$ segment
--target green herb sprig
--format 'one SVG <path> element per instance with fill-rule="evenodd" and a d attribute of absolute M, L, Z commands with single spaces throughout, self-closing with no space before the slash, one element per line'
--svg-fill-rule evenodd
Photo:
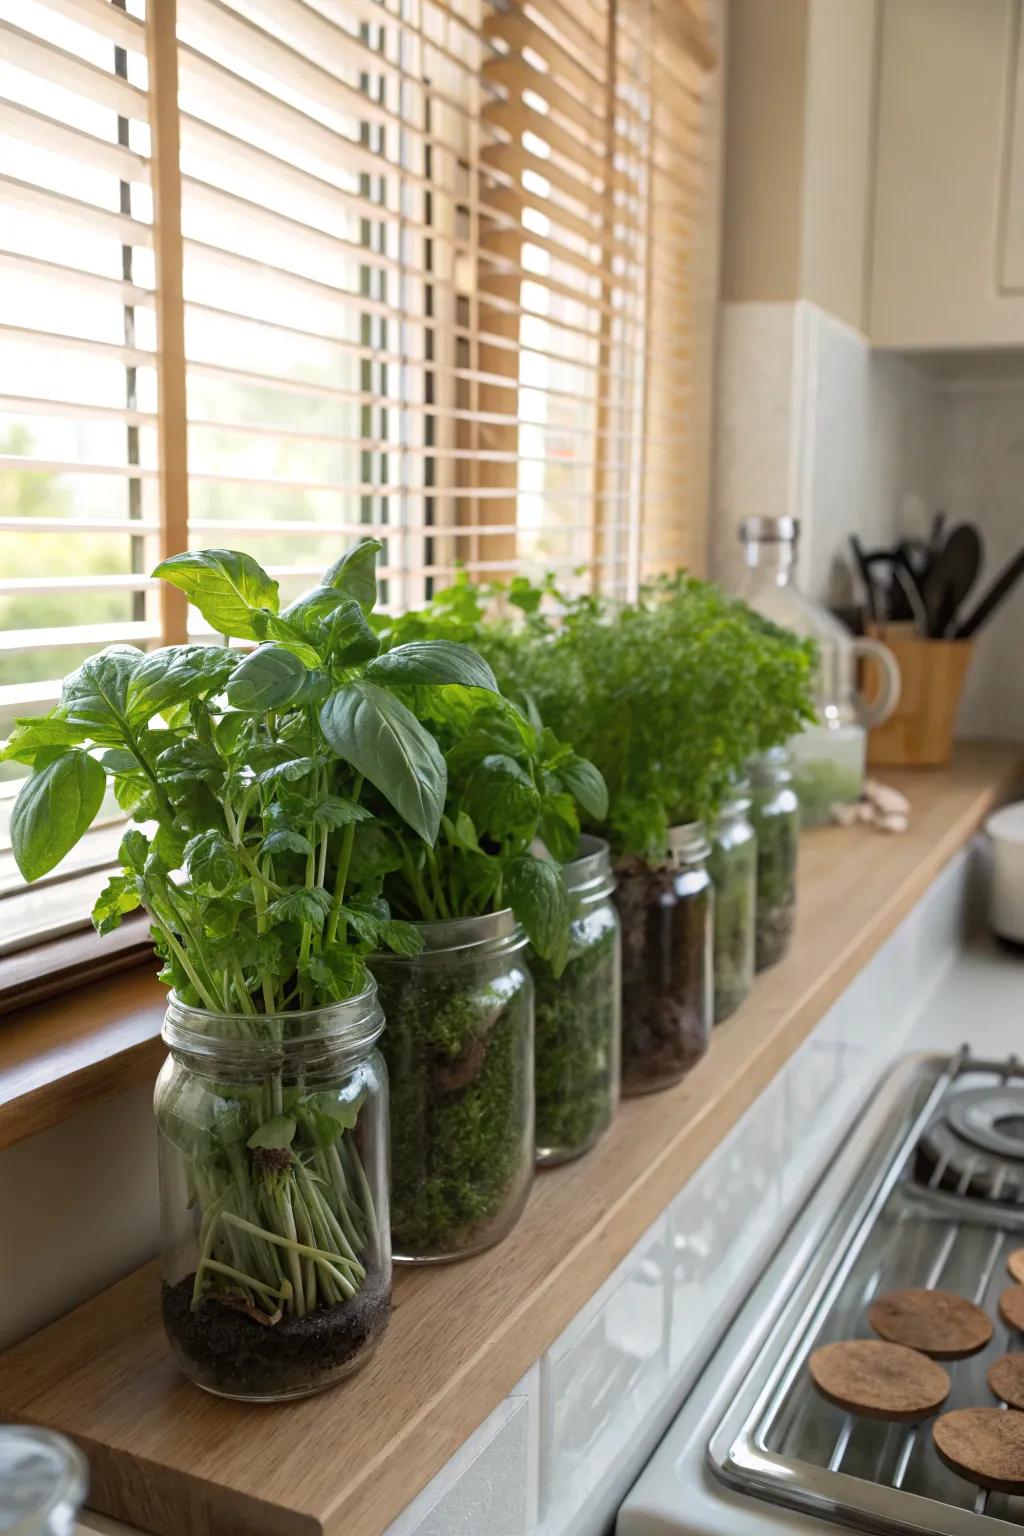
<path fill-rule="evenodd" d="M 277 1013 L 349 998 L 366 984 L 364 955 L 381 946 L 412 953 L 419 941 L 410 926 L 393 918 L 356 846 L 370 838 L 383 818 L 423 852 L 436 841 L 449 788 L 446 759 L 425 720 L 433 694 L 455 710 L 461 697 L 498 694 L 492 671 L 473 651 L 454 641 L 397 646 L 385 654 L 370 621 L 376 598 L 377 540 L 358 543 L 326 571 L 318 587 L 281 610 L 276 583 L 245 553 L 219 549 L 190 552 L 165 560 L 154 573 L 183 591 L 217 632 L 256 644 L 248 654 L 222 645 L 179 644 L 146 654 L 130 646 L 111 646 L 66 678 L 58 704 L 46 717 L 19 720 L 0 754 L 33 768 L 14 806 L 11 827 L 14 854 L 26 879 L 38 879 L 61 861 L 97 817 L 110 785 L 120 807 L 151 830 L 130 829 L 120 844 L 122 872 L 112 879 L 94 908 L 94 923 L 105 933 L 139 905 L 148 912 L 165 979 L 186 1003 L 223 1013 Z"/>

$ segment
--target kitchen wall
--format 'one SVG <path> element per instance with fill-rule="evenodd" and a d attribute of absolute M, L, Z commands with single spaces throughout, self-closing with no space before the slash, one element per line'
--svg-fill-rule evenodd
<path fill-rule="evenodd" d="M 890 544 L 900 536 L 925 535 L 935 509 L 978 523 L 987 549 L 982 584 L 1024 543 L 1024 359 L 980 354 L 913 357 L 873 350 L 861 332 L 807 300 L 788 302 L 735 302 L 723 304 L 720 328 L 711 566 L 716 577 L 735 587 L 742 567 L 736 529 L 747 514 L 792 515 L 802 522 L 799 577 L 803 590 L 820 601 L 842 602 L 849 599 L 848 537 L 855 531 L 867 547 Z M 1024 738 L 1024 668 L 1012 662 L 1024 655 L 1024 585 L 979 637 L 957 728 L 961 737 Z"/>
<path fill-rule="evenodd" d="M 984 586 L 1024 543 L 1024 360 L 1014 360 L 1011 368 L 994 353 L 990 359 L 972 358 L 970 376 L 939 383 L 933 443 L 935 501 L 954 518 L 976 521 L 985 542 Z M 960 735 L 1021 740 L 1024 730 L 1024 580 L 978 636 L 958 724 Z M 998 364 L 1001 377 L 990 376 Z"/>
<path fill-rule="evenodd" d="M 844 570 L 848 536 L 856 531 L 868 546 L 890 543 L 898 530 L 925 533 L 932 503 L 933 449 L 937 395 L 935 382 L 915 365 L 895 356 L 874 352 L 860 332 L 805 299 L 790 303 L 726 303 L 721 317 L 713 514 L 715 574 L 730 584 L 735 581 L 739 560 L 738 525 L 748 514 L 790 515 L 801 520 L 800 581 L 809 596 L 840 601 L 845 594 Z"/>

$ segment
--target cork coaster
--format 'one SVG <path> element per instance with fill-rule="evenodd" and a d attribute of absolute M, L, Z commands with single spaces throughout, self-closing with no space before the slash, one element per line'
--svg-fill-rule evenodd
<path fill-rule="evenodd" d="M 985 1312 L 971 1301 L 949 1292 L 926 1289 L 908 1289 L 888 1293 L 875 1300 L 868 1309 L 868 1320 L 873 1331 L 886 1341 L 902 1344 L 938 1359 L 959 1359 L 973 1354 L 985 1347 L 992 1337 L 994 1327 Z"/>
<path fill-rule="evenodd" d="M 987 1382 L 994 1395 L 1013 1408 L 1024 1409 L 1024 1353 L 1010 1353 L 1001 1357 L 990 1366 L 987 1375 Z"/>
<path fill-rule="evenodd" d="M 904 1346 L 872 1340 L 855 1340 L 824 1345 L 810 1354 L 809 1369 L 815 1386 L 826 1400 L 849 1412 L 866 1417 L 896 1422 L 919 1422 L 937 1411 L 948 1397 L 950 1382 L 947 1372 L 925 1356 Z"/>
<path fill-rule="evenodd" d="M 1024 1284 L 1024 1247 L 1011 1251 L 1008 1257 L 1006 1267 L 1012 1279 L 1020 1284 Z"/>
<path fill-rule="evenodd" d="M 1001 1318 L 1010 1328 L 1020 1331 L 1024 1331 L 1024 1284 L 1018 1284 L 1005 1289 L 999 1299 L 998 1308 Z"/>
<path fill-rule="evenodd" d="M 1010 1494 L 1024 1493 L 1024 1413 L 989 1407 L 961 1409 L 943 1414 L 932 1427 L 934 1444 L 943 1462 L 962 1477 L 981 1487 Z"/>

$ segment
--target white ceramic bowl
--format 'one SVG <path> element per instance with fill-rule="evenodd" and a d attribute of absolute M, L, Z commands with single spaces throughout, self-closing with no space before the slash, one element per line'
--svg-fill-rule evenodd
<path fill-rule="evenodd" d="M 990 923 L 992 930 L 998 937 L 1024 945 L 1024 801 L 1005 806 L 991 815 L 985 823 L 992 850 L 992 881 L 990 899 Z"/>

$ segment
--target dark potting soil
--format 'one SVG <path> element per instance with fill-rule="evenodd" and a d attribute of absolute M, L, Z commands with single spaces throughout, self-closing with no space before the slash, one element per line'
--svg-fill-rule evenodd
<path fill-rule="evenodd" d="M 674 872 L 632 864 L 622 869 L 615 897 L 622 928 L 622 1088 L 626 1094 L 649 1092 L 677 1081 L 707 1052 L 711 1029 L 708 933 L 711 920 L 711 886 L 679 893 Z"/>
<path fill-rule="evenodd" d="M 391 1311 L 391 1289 L 372 1268 L 357 1296 L 334 1306 L 320 1305 L 303 1318 L 286 1318 L 269 1327 L 230 1307 L 206 1298 L 194 1312 L 191 1308 L 194 1275 L 162 1288 L 162 1309 L 165 1328 L 182 1369 L 203 1387 L 225 1395 L 246 1398 L 295 1397 L 324 1388 L 354 1365 L 384 1331 Z"/>

